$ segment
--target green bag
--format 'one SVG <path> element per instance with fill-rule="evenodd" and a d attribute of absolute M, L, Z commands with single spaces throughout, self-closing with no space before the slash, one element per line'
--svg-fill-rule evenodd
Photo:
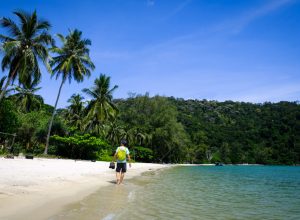
<path fill-rule="evenodd" d="M 126 150 L 125 149 L 123 150 L 119 149 L 117 153 L 117 159 L 121 161 L 122 161 L 126 159 Z"/>

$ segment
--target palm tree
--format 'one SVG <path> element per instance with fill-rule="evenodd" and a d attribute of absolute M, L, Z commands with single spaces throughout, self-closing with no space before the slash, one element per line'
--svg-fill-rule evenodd
<path fill-rule="evenodd" d="M 71 104 L 66 108 L 68 109 L 66 117 L 70 124 L 74 126 L 79 129 L 80 129 L 84 110 L 84 103 L 82 100 L 85 98 L 79 94 L 73 94 L 69 100 L 67 101 Z"/>
<path fill-rule="evenodd" d="M 112 93 L 119 87 L 116 85 L 110 90 L 110 77 L 100 73 L 100 77 L 95 79 L 94 83 L 94 87 L 91 89 L 84 88 L 86 89 L 81 90 L 93 99 L 87 104 L 87 115 L 85 119 L 85 126 L 86 130 L 90 130 L 94 127 L 101 127 L 105 121 L 112 120 L 116 117 L 118 110 L 116 106 L 112 100 Z"/>
<path fill-rule="evenodd" d="M 112 146 L 115 146 L 120 142 L 121 138 L 121 137 L 124 133 L 125 132 L 123 127 L 115 121 L 114 122 L 110 122 L 109 125 L 106 135 L 106 139 L 110 142 Z"/>
<path fill-rule="evenodd" d="M 19 83 L 24 83 L 30 81 L 32 77 L 36 80 L 40 80 L 41 72 L 39 66 L 39 60 L 44 63 L 49 72 L 51 72 L 49 62 L 48 45 L 54 42 L 52 38 L 48 33 L 50 26 L 49 22 L 44 20 L 38 19 L 35 11 L 31 14 L 21 11 L 14 12 L 20 21 L 20 26 L 10 19 L 5 17 L 0 20 L 0 25 L 8 30 L 9 36 L 7 36 L 0 34 L 0 41 L 2 42 L 1 49 L 4 53 L 4 56 L 2 60 L 2 71 L 8 69 L 9 71 L 6 83 L 0 94 L 0 102 L 4 96 L 8 86 L 17 78 L 19 79 Z"/>
<path fill-rule="evenodd" d="M 16 94 L 12 96 L 15 97 L 16 97 L 16 102 L 20 104 L 18 104 L 21 110 L 28 112 L 35 109 L 37 110 L 41 108 L 42 104 L 44 103 L 43 98 L 39 95 L 35 95 L 34 93 L 42 88 L 37 86 L 39 82 L 35 80 L 32 82 L 28 82 L 24 84 L 21 86 L 16 86 L 15 90 L 19 93 Z"/>
<path fill-rule="evenodd" d="M 91 45 L 91 41 L 88 39 L 82 39 L 82 32 L 76 29 L 74 31 L 70 31 L 69 35 L 65 37 L 60 34 L 56 35 L 59 37 L 63 44 L 61 48 L 55 47 L 50 50 L 58 55 L 51 60 L 51 65 L 53 68 L 53 74 L 56 74 L 56 80 L 61 76 L 62 80 L 59 89 L 52 116 L 50 121 L 49 126 L 44 154 L 47 154 L 51 129 L 57 105 L 60 95 L 62 87 L 66 80 L 68 79 L 71 84 L 72 77 L 76 82 L 82 82 L 85 76 L 90 76 L 91 72 L 95 67 L 89 56 L 89 51 L 88 46 Z"/>

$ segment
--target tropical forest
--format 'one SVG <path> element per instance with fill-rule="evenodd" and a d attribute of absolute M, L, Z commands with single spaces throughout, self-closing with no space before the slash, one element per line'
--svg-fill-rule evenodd
<path fill-rule="evenodd" d="M 51 26 L 49 21 L 40 19 L 36 11 L 30 13 L 22 11 L 15 11 L 8 17 L 0 18 L 0 57 L 1 61 L 0 84 L 0 156 L 16 156 L 22 154 L 42 157 L 110 161 L 121 139 L 127 140 L 132 160 L 139 162 L 174 163 L 214 163 L 219 162 L 227 164 L 279 164 L 294 165 L 300 163 L 300 106 L 298 101 L 293 102 L 283 101 L 275 103 L 268 102 L 259 103 L 207 100 L 203 97 L 187 100 L 175 97 L 151 96 L 146 90 L 144 94 L 130 93 L 127 98 L 117 99 L 112 96 L 119 86 L 111 84 L 111 79 L 109 75 L 97 72 L 89 54 L 93 44 L 79 29 L 69 30 L 66 35 L 60 34 L 53 36 L 49 33 Z M 68 106 L 61 108 L 57 107 L 62 88 L 70 83 L 79 83 L 88 79 L 92 75 L 97 76 L 92 87 L 77 91 L 68 99 Z M 50 105 L 45 103 L 43 97 L 37 94 L 41 88 L 42 75 L 50 74 L 57 83 L 57 91 L 51 91 L 56 97 L 56 102 Z M 43 73 L 41 68 L 47 70 Z"/>

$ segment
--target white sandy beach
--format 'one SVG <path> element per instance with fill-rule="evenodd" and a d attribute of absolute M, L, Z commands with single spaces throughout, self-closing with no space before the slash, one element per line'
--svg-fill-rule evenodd
<path fill-rule="evenodd" d="M 115 170 L 109 169 L 109 162 L 100 162 L 80 161 L 57 159 L 46 159 L 36 158 L 32 160 L 24 159 L 8 159 L 0 158 L 0 219 L 7 219 L 11 220 L 18 219 L 45 219 L 61 210 L 64 206 L 82 199 L 102 187 L 110 184 L 114 184 L 115 180 Z M 151 170 L 156 170 L 168 167 L 167 165 L 144 163 L 134 163 L 132 168 L 128 168 L 128 172 L 126 173 L 125 180 L 131 178 L 141 175 L 141 173 Z"/>

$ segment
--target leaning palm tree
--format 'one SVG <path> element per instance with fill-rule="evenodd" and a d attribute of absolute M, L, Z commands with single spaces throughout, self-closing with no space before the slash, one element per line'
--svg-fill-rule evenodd
<path fill-rule="evenodd" d="M 33 77 L 35 80 L 39 80 L 41 76 L 41 72 L 39 66 L 39 60 L 43 62 L 50 73 L 51 71 L 49 62 L 48 46 L 52 43 L 53 45 L 53 40 L 51 36 L 48 32 L 50 28 L 49 22 L 44 20 L 38 19 L 35 11 L 31 14 L 21 11 L 17 11 L 13 13 L 18 17 L 20 23 L 19 25 L 9 18 L 5 18 L 0 19 L 0 26 L 6 29 L 9 35 L 7 36 L 0 34 L 1 50 L 4 54 L 2 61 L 2 71 L 8 69 L 8 78 L 0 94 L 0 101 L 2 100 L 9 85 L 11 83 L 18 77 L 19 83 L 29 82 Z"/>
<path fill-rule="evenodd" d="M 100 77 L 95 79 L 94 83 L 94 87 L 91 89 L 84 88 L 86 89 L 81 90 L 93 99 L 87 104 L 87 115 L 85 119 L 85 126 L 86 130 L 90 130 L 94 127 L 99 128 L 99 126 L 103 125 L 105 121 L 113 120 L 118 112 L 116 105 L 112 102 L 112 93 L 119 87 L 116 85 L 110 90 L 110 77 L 100 73 Z"/>
<path fill-rule="evenodd" d="M 91 45 L 91 41 L 87 39 L 82 39 L 82 32 L 76 29 L 74 31 L 70 31 L 69 35 L 65 37 L 60 34 L 57 35 L 63 44 L 61 48 L 55 47 L 50 50 L 58 55 L 51 60 L 51 65 L 53 68 L 53 74 L 56 74 L 56 80 L 61 76 L 61 84 L 58 93 L 53 112 L 49 125 L 44 154 L 47 154 L 51 129 L 57 105 L 60 95 L 63 84 L 68 80 L 70 84 L 73 77 L 76 82 L 82 82 L 85 76 L 90 76 L 91 72 L 95 67 L 89 56 L 89 51 L 88 46 Z"/>
<path fill-rule="evenodd" d="M 42 88 L 37 86 L 39 82 L 40 81 L 35 80 L 32 82 L 27 82 L 23 84 L 20 86 L 16 86 L 15 90 L 19 93 L 16 94 L 12 96 L 16 98 L 16 102 L 17 102 L 20 109 L 21 110 L 25 112 L 29 112 L 32 110 L 39 110 L 43 104 L 44 102 L 42 96 L 34 94 L 36 92 Z"/>

